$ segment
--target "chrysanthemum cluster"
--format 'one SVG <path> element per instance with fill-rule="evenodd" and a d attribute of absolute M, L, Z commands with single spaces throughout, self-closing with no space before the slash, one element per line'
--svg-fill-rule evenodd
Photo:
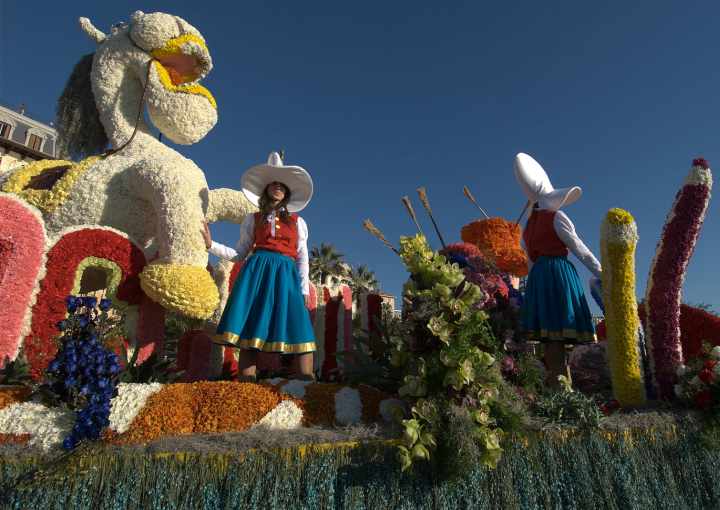
<path fill-rule="evenodd" d="M 60 399 L 76 412 L 76 422 L 70 434 L 63 442 L 63 448 L 73 449 L 84 439 L 94 440 L 100 438 L 101 431 L 108 425 L 112 398 L 116 395 L 116 375 L 121 371 L 117 356 L 102 345 L 99 338 L 97 321 L 106 319 L 111 304 L 110 300 L 102 299 L 99 303 L 95 297 L 80 297 L 70 296 L 66 299 L 68 318 L 58 323 L 58 328 L 62 333 L 60 339 L 60 348 L 54 360 L 50 363 L 46 375 L 50 388 Z"/>

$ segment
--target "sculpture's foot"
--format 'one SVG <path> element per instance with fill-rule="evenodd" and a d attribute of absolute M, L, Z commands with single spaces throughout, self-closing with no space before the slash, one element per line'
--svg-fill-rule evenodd
<path fill-rule="evenodd" d="M 213 314 L 219 303 L 219 293 L 217 287 L 210 274 L 204 267 L 180 264 L 149 264 L 143 270 L 140 275 L 141 286 L 146 295 L 168 310 L 199 319 L 207 319 Z"/>

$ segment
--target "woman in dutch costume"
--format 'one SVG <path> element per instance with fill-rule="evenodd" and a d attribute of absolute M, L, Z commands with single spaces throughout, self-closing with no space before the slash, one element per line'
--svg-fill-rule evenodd
<path fill-rule="evenodd" d="M 313 380 L 313 352 L 315 348 L 315 338 L 307 306 L 309 291 L 309 269 L 307 243 L 308 229 L 304 220 L 296 214 L 309 203 L 314 190 L 311 176 L 301 167 L 284 165 L 279 154 L 272 152 L 266 164 L 251 167 L 242 177 L 242 189 L 248 200 L 259 208 L 259 212 L 247 216 L 241 225 L 240 239 L 234 249 L 212 241 L 206 225 L 204 231 L 205 242 L 210 253 L 227 260 L 245 262 L 227 303 L 217 330 L 216 343 L 233 346 L 241 349 L 239 358 L 240 380 L 255 381 L 257 355 L 259 351 L 298 355 L 301 379 Z"/>
<path fill-rule="evenodd" d="M 601 265 L 579 237 L 570 218 L 559 209 L 578 200 L 583 192 L 580 187 L 554 189 L 547 174 L 540 164 L 527 154 L 516 155 L 514 169 L 516 177 L 532 208 L 522 238 L 523 247 L 527 253 L 530 267 L 526 286 L 525 297 L 521 310 L 521 322 L 529 340 L 544 342 L 547 373 L 546 383 L 557 387 L 559 375 L 569 376 L 565 345 L 594 342 L 596 338 L 590 310 L 581 281 L 574 266 L 567 258 L 571 251 L 598 280 L 602 275 Z"/>

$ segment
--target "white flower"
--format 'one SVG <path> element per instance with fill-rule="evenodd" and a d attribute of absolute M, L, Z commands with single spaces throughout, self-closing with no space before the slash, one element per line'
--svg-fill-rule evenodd
<path fill-rule="evenodd" d="M 677 367 L 676 374 L 678 377 L 682 377 L 686 374 L 688 370 L 687 366 L 683 365 L 681 365 Z"/>
<path fill-rule="evenodd" d="M 677 384 L 675 385 L 674 386 L 674 392 L 677 397 L 682 397 L 683 393 L 683 389 L 681 385 Z"/>
<path fill-rule="evenodd" d="M 337 422 L 342 425 L 356 424 L 362 422 L 362 414 L 363 404 L 359 393 L 356 389 L 345 387 L 335 394 L 335 417 Z"/>
<path fill-rule="evenodd" d="M 55 408 L 51 409 L 37 403 L 27 402 L 13 404 L 0 410 L 0 433 L 17 435 L 28 434 L 32 436 L 27 444 L 47 450 L 60 445 L 65 437 L 69 434 L 74 424 L 75 416 L 72 412 Z"/>
<path fill-rule="evenodd" d="M 119 394 L 112 401 L 111 412 L 109 418 L 110 424 L 110 428 L 120 433 L 126 432 L 135 418 L 145 405 L 148 398 L 161 389 L 163 385 L 159 383 L 141 384 L 134 384 L 120 383 L 117 388 Z"/>
<path fill-rule="evenodd" d="M 720 346 L 715 346 L 711 351 L 711 356 L 717 360 L 720 360 Z"/>
<path fill-rule="evenodd" d="M 302 424 L 303 414 L 302 410 L 292 400 L 287 400 L 282 402 L 266 415 L 257 423 L 251 428 L 264 427 L 271 429 L 282 429 L 286 430 L 299 428 Z"/>

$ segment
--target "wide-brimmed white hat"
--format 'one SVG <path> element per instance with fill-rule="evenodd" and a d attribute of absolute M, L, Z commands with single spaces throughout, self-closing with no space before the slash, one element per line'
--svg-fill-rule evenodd
<path fill-rule="evenodd" d="M 577 186 L 565 188 L 555 189 L 552 184 L 546 172 L 538 162 L 527 154 L 523 153 L 516 154 L 514 165 L 514 171 L 517 181 L 531 203 L 538 203 L 539 208 L 557 211 L 562 207 L 575 202 L 582 196 L 582 189 Z"/>
<path fill-rule="evenodd" d="M 291 194 L 290 200 L 287 204 L 287 211 L 292 212 L 298 212 L 305 208 L 310 201 L 313 194 L 313 182 L 308 172 L 301 167 L 284 165 L 280 156 L 276 151 L 269 154 L 267 163 L 254 166 L 245 172 L 241 179 L 242 191 L 251 203 L 258 206 L 259 200 L 267 186 L 273 182 L 279 182 L 287 186 Z"/>

